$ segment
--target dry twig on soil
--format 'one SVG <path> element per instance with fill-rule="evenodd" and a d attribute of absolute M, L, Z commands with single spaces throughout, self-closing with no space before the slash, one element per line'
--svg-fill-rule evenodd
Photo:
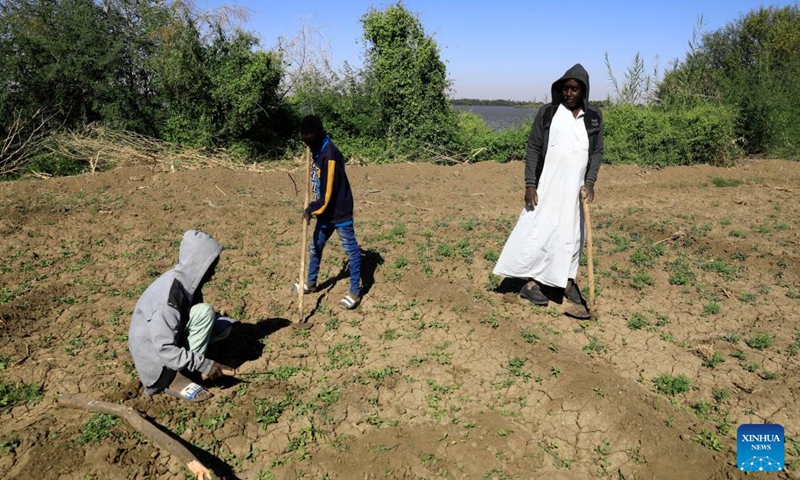
<path fill-rule="evenodd" d="M 135 429 L 151 440 L 157 445 L 179 459 L 192 473 L 199 480 L 214 480 L 218 478 L 211 470 L 206 467 L 178 440 L 165 433 L 138 412 L 129 407 L 123 405 L 95 400 L 91 400 L 72 395 L 61 395 L 58 399 L 58 404 L 65 407 L 86 410 L 92 412 L 114 415 L 124 419 Z"/>

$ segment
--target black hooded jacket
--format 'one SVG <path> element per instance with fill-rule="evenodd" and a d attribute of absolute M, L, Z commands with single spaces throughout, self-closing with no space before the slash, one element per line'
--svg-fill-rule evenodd
<path fill-rule="evenodd" d="M 535 118 L 528 140 L 526 154 L 525 181 L 526 187 L 537 187 L 543 168 L 547 151 L 551 123 L 556 110 L 563 100 L 562 91 L 562 84 L 569 79 L 573 79 L 581 83 L 584 89 L 583 105 L 584 119 L 589 141 L 589 155 L 587 159 L 587 169 L 584 181 L 596 182 L 603 154 L 603 126 L 602 115 L 599 109 L 588 104 L 590 86 L 588 73 L 581 64 L 576 64 L 568 70 L 562 77 L 552 84 L 551 90 L 552 102 L 539 109 Z"/>

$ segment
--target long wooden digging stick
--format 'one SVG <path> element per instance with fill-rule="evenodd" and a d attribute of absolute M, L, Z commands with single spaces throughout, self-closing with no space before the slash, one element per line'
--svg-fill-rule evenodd
<path fill-rule="evenodd" d="M 595 292 L 594 275 L 593 252 L 593 248 L 592 231 L 590 215 L 588 204 L 585 193 L 583 191 L 581 203 L 583 210 L 585 222 L 587 257 L 587 268 L 589 287 L 589 311 L 592 316 L 596 316 L 595 305 Z"/>
<path fill-rule="evenodd" d="M 299 294 L 299 316 L 298 325 L 304 322 L 304 299 L 306 262 L 307 248 L 308 222 L 303 219 L 300 259 L 300 267 L 298 288 Z M 305 159 L 305 197 L 303 206 L 304 210 L 308 207 L 310 199 L 310 165 L 311 159 L 310 148 L 306 146 Z"/>
<path fill-rule="evenodd" d="M 60 395 L 57 402 L 61 406 L 117 416 L 125 420 L 136 430 L 152 441 L 156 445 L 181 461 L 198 480 L 218 480 L 218 477 L 211 470 L 206 467 L 179 441 L 165 433 L 138 412 L 124 405 L 83 398 L 78 396 L 66 395 Z"/>

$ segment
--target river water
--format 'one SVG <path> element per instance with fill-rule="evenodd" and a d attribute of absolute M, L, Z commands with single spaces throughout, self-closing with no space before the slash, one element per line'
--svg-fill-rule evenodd
<path fill-rule="evenodd" d="M 492 128 L 496 131 L 499 131 L 507 128 L 524 124 L 533 120 L 534 116 L 536 115 L 537 109 L 506 106 L 461 105 L 456 105 L 455 108 L 464 111 L 468 111 L 478 115 Z"/>

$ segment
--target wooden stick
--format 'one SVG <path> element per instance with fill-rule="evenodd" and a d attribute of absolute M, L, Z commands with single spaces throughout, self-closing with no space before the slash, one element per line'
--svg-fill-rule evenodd
<path fill-rule="evenodd" d="M 308 226 L 308 222 L 304 218 L 302 221 L 303 226 L 301 244 L 299 281 L 298 285 L 299 297 L 299 319 L 298 323 L 303 323 L 304 317 L 304 297 L 306 258 Z M 305 172 L 306 184 L 305 190 L 304 211 L 308 208 L 310 197 L 310 168 L 311 158 L 310 147 L 307 147 L 305 157 L 306 168 Z"/>
<path fill-rule="evenodd" d="M 159 447 L 180 460 L 198 480 L 215 480 L 219 478 L 209 469 L 202 464 L 182 443 L 161 430 L 138 412 L 124 405 L 82 398 L 78 396 L 62 395 L 57 398 L 60 406 L 117 416 L 125 420 L 136 430 L 148 438 Z"/>
<path fill-rule="evenodd" d="M 582 200 L 581 202 L 584 214 L 587 246 L 587 268 L 589 287 L 589 307 L 590 315 L 595 316 L 595 291 L 594 276 L 593 253 L 592 231 L 590 215 L 588 204 L 586 197 L 585 191 L 582 190 Z"/>

